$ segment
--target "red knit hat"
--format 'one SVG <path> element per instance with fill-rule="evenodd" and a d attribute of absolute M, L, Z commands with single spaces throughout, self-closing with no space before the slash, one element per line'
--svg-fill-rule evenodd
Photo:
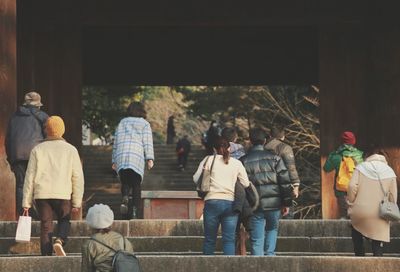
<path fill-rule="evenodd" d="M 347 131 L 346 131 L 342 133 L 341 137 L 343 144 L 347 144 L 354 145 L 356 142 L 356 138 L 353 132 Z"/>

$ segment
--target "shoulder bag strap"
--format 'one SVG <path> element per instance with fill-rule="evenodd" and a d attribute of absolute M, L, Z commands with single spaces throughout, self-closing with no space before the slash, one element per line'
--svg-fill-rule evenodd
<path fill-rule="evenodd" d="M 115 252 L 116 252 L 118 251 L 113 248 L 98 240 L 92 237 L 90 239 L 106 247 Z M 125 246 L 125 241 L 124 243 L 124 248 Z"/>
<path fill-rule="evenodd" d="M 33 111 L 31 108 L 30 111 L 32 115 L 41 125 L 42 127 L 44 124 L 44 123 L 39 117 L 37 114 L 38 113 L 33 112 Z"/>
<path fill-rule="evenodd" d="M 123 250 L 126 250 L 125 237 L 121 234 L 123 241 Z"/>
<path fill-rule="evenodd" d="M 216 156 L 216 154 L 214 154 L 212 163 L 210 169 L 210 174 L 212 171 L 213 167 Z"/>
<path fill-rule="evenodd" d="M 370 163 L 372 167 L 373 167 L 377 174 L 380 186 L 381 189 L 384 195 L 384 199 L 388 198 L 388 191 L 387 193 L 385 192 L 383 187 L 382 182 L 379 175 L 377 170 L 375 166 L 371 161 Z"/>

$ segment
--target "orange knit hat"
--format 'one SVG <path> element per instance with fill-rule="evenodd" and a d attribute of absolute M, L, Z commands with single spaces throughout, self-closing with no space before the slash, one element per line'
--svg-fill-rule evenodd
<path fill-rule="evenodd" d="M 56 137 L 57 138 L 61 138 L 65 132 L 65 127 L 64 122 L 62 118 L 58 116 L 52 116 L 48 118 L 46 122 L 46 131 L 47 137 L 52 137 L 52 138 Z"/>

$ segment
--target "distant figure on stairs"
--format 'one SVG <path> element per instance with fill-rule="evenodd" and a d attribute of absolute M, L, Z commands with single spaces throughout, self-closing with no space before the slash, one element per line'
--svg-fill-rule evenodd
<path fill-rule="evenodd" d="M 168 118 L 167 127 L 167 144 L 174 144 L 174 139 L 176 135 L 174 123 L 174 116 L 172 115 Z"/>
<path fill-rule="evenodd" d="M 191 144 L 189 140 L 187 135 L 185 135 L 179 140 L 176 146 L 176 150 L 178 159 L 178 168 L 182 171 L 184 171 L 186 167 L 187 162 L 189 153 L 191 149 Z"/>
<path fill-rule="evenodd" d="M 119 175 L 121 182 L 122 201 L 120 206 L 121 214 L 124 215 L 124 219 L 139 218 L 143 218 L 141 195 L 141 183 L 143 179 L 145 163 L 150 171 L 154 164 L 154 156 L 152 130 L 149 122 L 145 120 L 146 116 L 146 112 L 142 103 L 138 102 L 132 102 L 127 109 L 128 117 L 123 118 L 120 122 L 116 130 L 114 141 L 112 156 L 112 167 Z"/>
<path fill-rule="evenodd" d="M 218 123 L 214 120 L 212 120 L 210 124 L 210 126 L 206 134 L 206 139 L 205 144 L 207 155 L 211 155 L 214 153 L 214 149 L 213 148 L 216 140 L 219 136 L 220 135 L 220 131 L 218 125 Z"/>

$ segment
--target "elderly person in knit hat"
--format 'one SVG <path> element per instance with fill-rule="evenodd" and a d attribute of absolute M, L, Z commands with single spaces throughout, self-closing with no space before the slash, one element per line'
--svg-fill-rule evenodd
<path fill-rule="evenodd" d="M 91 239 L 87 240 L 82 247 L 82 259 L 81 272 L 99 271 L 112 271 L 112 259 L 115 252 L 109 249 L 108 247 L 113 248 L 115 251 L 122 250 L 133 252 L 133 249 L 131 244 L 124 236 L 110 229 L 114 219 L 114 215 L 109 206 L 102 204 L 96 204 L 89 209 L 85 219 L 87 223 L 95 232 L 95 234 L 91 236 Z"/>
<path fill-rule="evenodd" d="M 22 204 L 24 180 L 31 150 L 45 138 L 44 125 L 49 115 L 39 109 L 42 105 L 40 94 L 32 90 L 25 95 L 23 105 L 18 107 L 18 108 L 11 118 L 8 125 L 5 142 L 5 148 L 8 162 L 15 176 L 16 184 L 16 211 L 19 216 L 22 212 Z M 36 217 L 35 213 L 32 217 Z"/>
<path fill-rule="evenodd" d="M 347 188 L 344 190 L 340 190 L 337 187 L 337 179 L 339 171 L 343 158 L 352 158 L 355 166 L 363 161 L 363 152 L 358 149 L 354 146 L 356 143 L 356 138 L 353 132 L 346 131 L 341 134 L 341 144 L 338 149 L 330 153 L 323 167 L 324 171 L 328 172 L 335 171 L 335 176 L 333 184 L 333 188 L 337 199 L 337 203 L 339 208 L 339 215 L 341 219 L 347 219 L 347 210 L 348 206 L 346 196 L 347 198 Z"/>
<path fill-rule="evenodd" d="M 63 247 L 67 241 L 67 239 L 70 229 L 70 224 L 71 212 L 76 212 L 81 208 L 84 189 L 84 180 L 81 162 L 77 149 L 62 138 L 65 131 L 64 123 L 61 117 L 57 116 L 52 116 L 47 119 L 45 127 L 47 136 L 45 140 L 34 148 L 31 153 L 26 174 L 24 186 L 24 194 L 22 204 L 25 211 L 31 207 L 33 198 L 36 201 L 41 222 L 41 233 L 40 237 L 41 251 L 41 255 L 52 255 L 53 248 L 57 256 L 66 256 Z M 53 211 L 58 221 L 58 236 L 52 244 L 53 225 Z"/>

